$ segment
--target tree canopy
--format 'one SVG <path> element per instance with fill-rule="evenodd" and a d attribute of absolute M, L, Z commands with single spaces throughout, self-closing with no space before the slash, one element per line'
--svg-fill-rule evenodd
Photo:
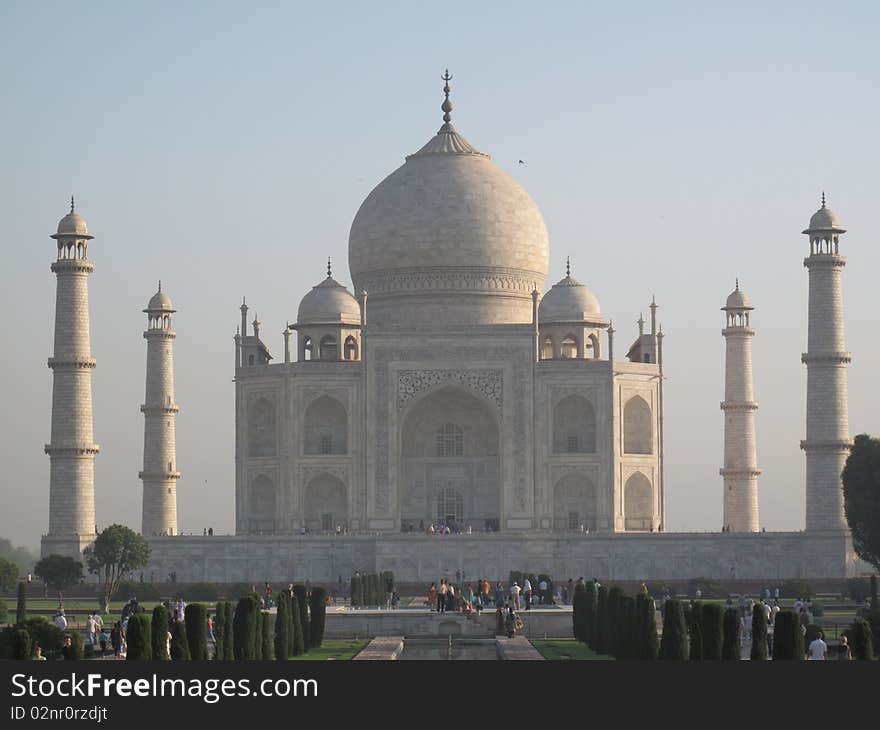
<path fill-rule="evenodd" d="M 38 561 L 34 567 L 34 573 L 50 588 L 58 593 L 59 603 L 63 605 L 63 592 L 79 584 L 83 578 L 83 564 L 71 557 L 52 554 Z"/>
<path fill-rule="evenodd" d="M 861 434 L 855 437 L 853 447 L 842 473 L 844 498 L 845 515 L 852 534 L 854 549 L 861 558 L 880 570 L 880 439 L 870 437 L 866 434 Z"/>
<path fill-rule="evenodd" d="M 131 571 L 144 567 L 149 559 L 150 549 L 144 538 L 126 526 L 115 524 L 106 528 L 98 534 L 95 542 L 84 550 L 89 572 L 98 575 L 101 582 L 105 605 L 109 605 L 110 598 L 125 575 Z"/>

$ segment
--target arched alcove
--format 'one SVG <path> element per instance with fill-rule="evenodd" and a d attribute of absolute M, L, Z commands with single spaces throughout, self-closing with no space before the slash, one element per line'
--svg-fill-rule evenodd
<path fill-rule="evenodd" d="M 333 397 L 324 395 L 311 402 L 306 409 L 303 421 L 303 430 L 304 438 L 303 453 L 311 455 L 323 455 L 346 454 L 348 450 L 348 418 L 346 410 L 342 403 Z"/>
<path fill-rule="evenodd" d="M 553 408 L 553 452 L 557 454 L 572 453 L 596 453 L 596 418 L 595 411 L 591 403 L 584 397 L 577 395 L 570 395 L 560 400 Z"/>
<path fill-rule="evenodd" d="M 251 403 L 248 409 L 248 455 L 252 457 L 276 456 L 276 416 L 274 403 L 265 398 L 259 398 Z"/>
<path fill-rule="evenodd" d="M 653 513 L 653 489 L 650 480 L 640 472 L 635 472 L 626 482 L 624 490 L 624 504 L 625 530 L 646 531 L 651 529 Z"/>
<path fill-rule="evenodd" d="M 631 454 L 653 454 L 653 440 L 652 415 L 650 407 L 646 401 L 640 396 L 633 396 L 626 404 L 624 410 L 624 452 Z"/>
<path fill-rule="evenodd" d="M 333 532 L 338 527 L 347 527 L 348 515 L 348 505 L 346 485 L 338 477 L 328 474 L 321 474 L 310 480 L 306 486 L 304 496 L 304 519 L 306 527 L 313 532 Z"/>
<path fill-rule="evenodd" d="M 581 525 L 593 532 L 597 526 L 597 492 L 594 484 L 587 476 L 578 471 L 574 471 L 562 477 L 555 485 L 553 491 L 553 502 L 554 530 L 561 531 L 571 530 L 579 531 Z"/>

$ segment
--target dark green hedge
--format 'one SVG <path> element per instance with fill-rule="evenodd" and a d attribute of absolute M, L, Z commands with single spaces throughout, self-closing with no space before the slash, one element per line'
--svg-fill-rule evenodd
<path fill-rule="evenodd" d="M 276 597 L 276 611 L 274 645 L 275 660 L 286 661 L 290 655 L 291 651 L 290 620 L 290 600 L 286 591 L 282 591 Z"/>
<path fill-rule="evenodd" d="M 718 660 L 722 659 L 723 635 L 723 616 L 724 610 L 722 606 L 716 603 L 706 603 L 702 605 L 700 620 L 702 632 L 702 660 Z"/>
<path fill-rule="evenodd" d="M 671 660 L 682 661 L 688 659 L 688 635 L 683 604 L 679 600 L 671 599 L 664 602 L 663 610 L 663 630 L 659 653 L 659 658 L 663 660 Z"/>
<path fill-rule="evenodd" d="M 765 608 L 762 603 L 755 603 L 753 610 L 751 632 L 751 640 L 750 659 L 754 661 L 763 661 L 767 659 L 767 621 Z"/>
<path fill-rule="evenodd" d="M 236 660 L 254 660 L 256 653 L 255 641 L 256 637 L 256 623 L 257 603 L 256 596 L 252 594 L 243 596 L 239 600 L 235 609 L 233 629 L 234 656 Z"/>
<path fill-rule="evenodd" d="M 156 660 L 170 660 L 168 653 L 167 640 L 170 616 L 167 608 L 160 604 L 155 606 L 152 613 L 151 628 L 152 658 Z"/>
<path fill-rule="evenodd" d="M 310 596 L 310 647 L 321 647 L 324 637 L 326 618 L 326 609 L 327 593 L 325 589 L 321 587 L 313 587 Z M 389 571 L 387 575 L 391 575 L 393 581 L 393 575 Z"/>
<path fill-rule="evenodd" d="M 128 621 L 126 634 L 127 660 L 149 660 L 153 659 L 151 632 L 151 618 L 140 612 L 130 617 Z"/>
<path fill-rule="evenodd" d="M 783 609 L 777 613 L 774 621 L 773 640 L 773 661 L 788 660 L 803 660 L 805 651 L 803 640 L 804 639 L 799 614 L 793 610 Z"/>
<path fill-rule="evenodd" d="M 656 609 L 654 599 L 648 594 L 639 593 L 636 598 L 636 623 L 635 658 L 642 660 L 657 660 L 659 647 L 655 616 Z"/>
<path fill-rule="evenodd" d="M 739 609 L 734 607 L 729 607 L 725 609 L 723 617 L 723 633 L 722 656 L 722 660 L 734 660 L 739 661 L 741 658 L 741 622 Z"/>
<path fill-rule="evenodd" d="M 303 649 L 306 654 L 310 647 L 310 626 L 308 604 L 308 598 L 305 586 L 299 584 L 295 584 L 293 589 L 299 611 L 299 615 L 302 632 Z M 371 575 L 371 581 L 374 599 L 378 586 L 378 575 Z"/>
<path fill-rule="evenodd" d="M 195 661 L 202 661 L 208 659 L 207 636 L 207 613 L 204 604 L 196 603 L 189 603 L 185 609 L 185 619 L 187 639 L 191 659 Z"/>

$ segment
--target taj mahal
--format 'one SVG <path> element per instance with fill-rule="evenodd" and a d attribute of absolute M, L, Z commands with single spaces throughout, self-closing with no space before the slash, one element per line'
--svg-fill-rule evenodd
<path fill-rule="evenodd" d="M 161 284 L 144 309 L 147 358 L 144 421 L 142 533 L 152 547 L 149 571 L 187 581 L 334 581 L 358 571 L 394 570 L 398 581 L 426 581 L 457 571 L 468 577 L 504 578 L 511 569 L 615 580 L 678 579 L 700 576 L 722 579 L 841 578 L 853 573 L 857 562 L 844 518 L 840 474 L 851 445 L 848 422 L 842 290 L 841 224 L 824 201 L 809 221 L 803 263 L 809 273 L 809 345 L 801 358 L 808 371 L 804 531 L 760 532 L 758 509 L 759 479 L 751 357 L 756 312 L 737 281 L 718 319 L 726 345 L 723 412 L 724 446 L 718 489 L 723 505 L 723 530 L 716 533 L 677 533 L 666 530 L 664 461 L 664 392 L 663 332 L 653 297 L 645 294 L 649 317 L 630 332 L 617 332 L 596 297 L 567 261 L 564 278 L 550 280 L 550 242 L 541 211 L 523 187 L 453 127 L 448 73 L 440 130 L 373 189 L 353 217 L 348 245 L 349 290 L 328 260 L 326 276 L 307 293 L 273 348 L 252 309 L 260 302 L 242 300 L 234 347 L 235 459 L 235 535 L 187 536 L 178 535 L 173 347 L 175 306 Z M 53 374 L 48 530 L 41 551 L 79 556 L 96 535 L 91 379 L 96 366 L 89 345 L 88 280 L 94 266 L 87 254 L 92 235 L 73 203 L 57 229 L 55 345 L 49 364 Z M 442 526 L 453 534 L 431 535 Z"/>

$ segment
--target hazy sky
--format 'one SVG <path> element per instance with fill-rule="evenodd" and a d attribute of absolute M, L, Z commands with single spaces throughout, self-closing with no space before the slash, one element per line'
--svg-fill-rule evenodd
<path fill-rule="evenodd" d="M 353 215 L 372 187 L 433 135 L 441 123 L 442 70 L 453 72 L 454 123 L 469 141 L 518 179 L 538 202 L 550 232 L 552 261 L 548 286 L 563 276 L 565 255 L 571 255 L 574 276 L 593 289 L 626 346 L 635 337 L 637 317 L 655 293 L 665 333 L 667 529 L 716 530 L 721 524 L 723 317 L 720 309 L 737 276 L 756 307 L 754 353 L 761 523 L 769 529 L 801 529 L 804 519 L 805 368 L 807 280 L 805 228 L 823 190 L 849 233 L 842 240 L 847 337 L 852 433 L 880 432 L 875 379 L 880 359 L 876 296 L 880 251 L 874 239 L 880 148 L 880 7 L 874 3 L 733 3 L 712 9 L 709 3 L 320 3 L 1 2 L 0 199 L 5 228 L 4 416 L 0 421 L 0 454 L 5 465 L 1 488 L 0 535 L 35 548 L 47 528 L 51 376 L 55 285 L 53 233 L 72 191 L 95 239 L 88 249 L 96 269 L 90 280 L 95 435 L 102 450 L 96 461 L 97 521 L 139 527 L 145 358 L 143 309 L 161 277 L 178 310 L 175 325 L 180 530 L 233 530 L 233 339 L 242 294 L 257 309 L 272 353 L 281 355 L 281 331 L 332 255 L 335 277 L 349 285 L 346 244 Z"/>

